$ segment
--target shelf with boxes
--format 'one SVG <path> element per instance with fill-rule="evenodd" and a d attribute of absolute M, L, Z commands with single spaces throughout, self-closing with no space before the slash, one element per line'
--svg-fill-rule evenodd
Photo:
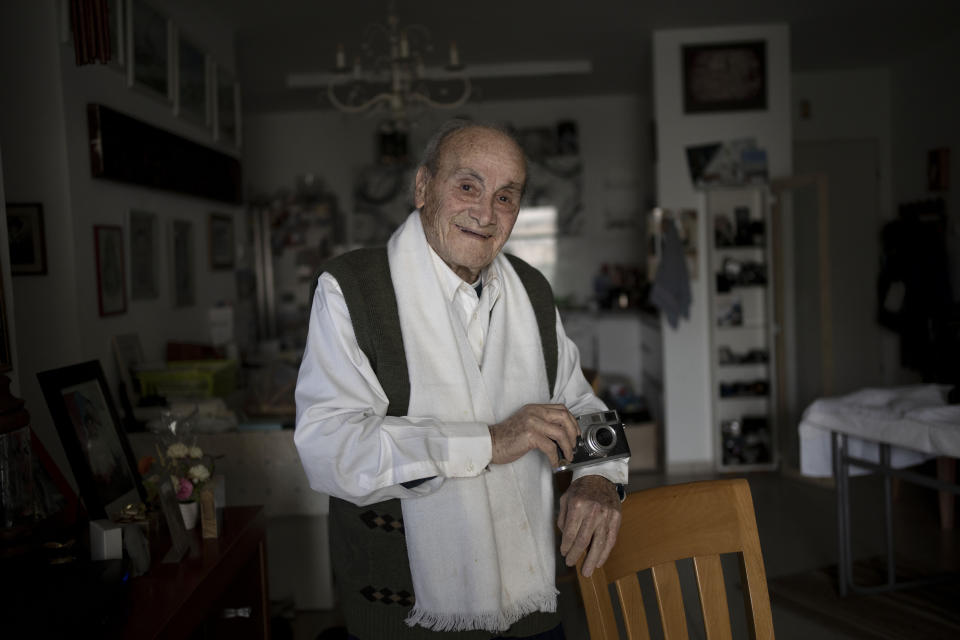
<path fill-rule="evenodd" d="M 772 469 L 777 466 L 776 432 L 774 422 L 776 414 L 774 387 L 773 350 L 773 290 L 769 275 L 770 255 L 768 195 L 765 187 L 753 187 L 710 189 L 704 193 L 705 218 L 712 232 L 709 244 L 708 263 L 710 276 L 709 299 L 711 354 L 711 401 L 716 465 L 719 470 L 749 470 Z"/>

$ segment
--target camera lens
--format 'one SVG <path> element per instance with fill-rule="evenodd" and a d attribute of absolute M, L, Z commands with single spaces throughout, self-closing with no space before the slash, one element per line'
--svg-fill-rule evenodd
<path fill-rule="evenodd" d="M 588 451 L 594 454 L 601 454 L 611 449 L 616 442 L 617 438 L 616 433 L 613 428 L 607 425 L 600 425 L 591 428 L 587 431 L 584 438 L 584 442 Z"/>
<path fill-rule="evenodd" d="M 596 438 L 597 442 L 600 446 L 605 448 L 610 446 L 613 444 L 614 438 L 612 433 L 609 429 L 605 429 L 600 431 L 596 434 Z"/>

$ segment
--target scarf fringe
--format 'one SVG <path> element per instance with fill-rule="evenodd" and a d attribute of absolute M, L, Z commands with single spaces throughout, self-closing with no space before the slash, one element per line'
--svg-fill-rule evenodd
<path fill-rule="evenodd" d="M 433 631 L 460 631 L 483 630 L 494 632 L 504 631 L 526 615 L 539 611 L 551 613 L 556 611 L 558 590 L 550 589 L 549 591 L 533 594 L 524 600 L 500 611 L 476 613 L 439 613 L 424 610 L 415 605 L 405 621 L 409 627 L 419 625 Z"/>

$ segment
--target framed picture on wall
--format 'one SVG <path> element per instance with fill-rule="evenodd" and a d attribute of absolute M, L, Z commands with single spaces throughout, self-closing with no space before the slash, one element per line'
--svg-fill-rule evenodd
<path fill-rule="evenodd" d="M 47 261 L 44 229 L 43 208 L 40 203 L 6 203 L 6 210 L 11 271 L 12 275 L 45 275 L 47 271 Z"/>
<path fill-rule="evenodd" d="M 69 366 L 37 373 L 37 377 L 86 508 L 91 519 L 116 518 L 126 506 L 146 501 L 146 495 L 138 474 L 133 454 L 114 405 L 99 361 L 93 360 Z"/>
<path fill-rule="evenodd" d="M 99 311 L 101 316 L 106 316 L 120 314 L 126 311 L 126 299 L 125 266 L 123 254 L 123 233 L 121 225 L 94 225 L 94 233 Z"/>
<path fill-rule="evenodd" d="M 140 88 L 167 101 L 171 101 L 171 56 L 172 26 L 167 17 L 142 0 L 129 0 L 127 15 L 127 26 L 129 53 L 127 62 L 128 86 Z"/>
<path fill-rule="evenodd" d="M 686 45 L 682 47 L 683 90 L 684 112 L 689 114 L 747 110 L 765 110 L 767 106 L 767 70 L 765 41 L 750 41 L 748 42 L 712 43 L 696 45 Z"/>
<path fill-rule="evenodd" d="M 174 220 L 172 224 L 172 258 L 173 304 L 175 308 L 191 306 L 195 303 L 195 275 L 193 233 L 193 222 L 182 220 Z"/>
<path fill-rule="evenodd" d="M 216 270 L 230 269 L 234 268 L 235 258 L 234 222 L 232 216 L 224 214 L 211 213 L 209 217 L 208 234 L 208 245 L 210 268 Z"/>
<path fill-rule="evenodd" d="M 221 142 L 238 147 L 241 145 L 240 132 L 239 86 L 231 72 L 219 65 L 214 65 L 213 75 L 215 79 L 214 83 L 215 101 L 215 139 Z"/>
<path fill-rule="evenodd" d="M 131 289 L 131 300 L 156 299 L 159 295 L 159 248 L 157 215 L 153 213 L 139 210 L 131 210 L 129 217 L 129 234 Z"/>
<path fill-rule="evenodd" d="M 7 320 L 7 314 L 6 303 L 7 293 L 3 287 L 3 280 L 2 273 L 0 273 L 0 372 L 10 371 L 13 367 L 10 334 L 10 326 Z"/>
<path fill-rule="evenodd" d="M 208 82 L 209 73 L 207 55 L 178 31 L 176 38 L 176 77 L 174 97 L 174 108 L 175 114 L 204 126 L 209 125 L 210 121 Z"/>

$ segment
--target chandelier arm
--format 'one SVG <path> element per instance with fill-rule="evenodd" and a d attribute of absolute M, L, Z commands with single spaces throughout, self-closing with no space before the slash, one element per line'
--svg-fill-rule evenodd
<path fill-rule="evenodd" d="M 462 95 L 456 100 L 452 102 L 444 102 L 433 100 L 427 94 L 418 92 L 411 92 L 409 97 L 412 102 L 420 102 L 432 108 L 441 108 L 450 109 L 457 108 L 465 104 L 469 99 L 472 90 L 469 78 L 465 76 L 461 78 L 464 87 Z"/>
<path fill-rule="evenodd" d="M 349 105 L 341 101 L 336 95 L 334 88 L 335 85 L 332 83 L 327 85 L 327 94 L 328 98 L 335 108 L 345 113 L 356 114 L 365 112 L 379 103 L 388 103 L 391 99 L 391 94 L 386 92 L 381 93 L 358 105 Z"/>

